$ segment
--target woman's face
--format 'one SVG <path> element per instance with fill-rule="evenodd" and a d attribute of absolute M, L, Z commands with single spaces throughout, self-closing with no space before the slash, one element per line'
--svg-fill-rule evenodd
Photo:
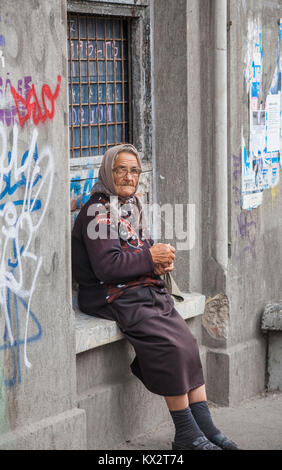
<path fill-rule="evenodd" d="M 138 164 L 136 156 L 126 151 L 119 153 L 114 163 L 113 174 L 116 192 L 118 196 L 122 198 L 126 198 L 131 196 L 135 191 L 137 187 L 139 179 L 138 171 L 141 170 Z"/>

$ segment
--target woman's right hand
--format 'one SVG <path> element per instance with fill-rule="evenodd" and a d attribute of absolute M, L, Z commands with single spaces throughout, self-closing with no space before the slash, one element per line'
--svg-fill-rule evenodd
<path fill-rule="evenodd" d="M 159 264 L 166 268 L 172 264 L 175 258 L 175 248 L 168 244 L 160 243 L 156 243 L 158 244 L 154 245 L 149 249 L 151 253 L 153 261 L 155 265 Z"/>

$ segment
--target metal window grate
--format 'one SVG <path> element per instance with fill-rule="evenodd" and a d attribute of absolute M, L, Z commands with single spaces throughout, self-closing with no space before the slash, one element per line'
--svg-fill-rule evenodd
<path fill-rule="evenodd" d="M 77 14 L 69 14 L 68 19 L 69 107 L 70 147 L 70 157 L 83 157 L 99 155 L 103 154 L 109 147 L 129 141 L 129 96 L 130 86 L 128 50 L 128 20 L 121 18 L 109 18 Z"/>

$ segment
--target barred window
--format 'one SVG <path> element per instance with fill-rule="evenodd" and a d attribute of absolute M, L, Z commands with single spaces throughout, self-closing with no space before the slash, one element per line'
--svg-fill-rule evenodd
<path fill-rule="evenodd" d="M 110 147 L 121 143 L 130 141 L 129 129 L 130 101 L 130 63 L 128 55 L 128 20 L 121 18 L 98 17 L 93 15 L 69 14 L 68 19 L 69 107 L 69 123 L 70 157 L 84 157 L 101 155 Z"/>

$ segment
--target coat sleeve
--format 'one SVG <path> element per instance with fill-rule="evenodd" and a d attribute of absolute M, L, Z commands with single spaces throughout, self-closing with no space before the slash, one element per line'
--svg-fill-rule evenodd
<path fill-rule="evenodd" d="M 145 274 L 154 272 L 154 263 L 148 245 L 144 244 L 140 250 L 128 251 L 122 250 L 119 237 L 116 232 L 111 230 L 110 226 L 104 223 L 104 237 L 96 236 L 94 232 L 97 232 L 97 222 L 94 217 L 87 217 L 86 220 L 88 222 L 83 224 L 82 233 L 83 238 L 88 254 L 91 266 L 96 276 L 100 281 L 112 283 L 135 279 Z M 91 223 L 95 223 L 96 230 L 91 230 Z"/>

